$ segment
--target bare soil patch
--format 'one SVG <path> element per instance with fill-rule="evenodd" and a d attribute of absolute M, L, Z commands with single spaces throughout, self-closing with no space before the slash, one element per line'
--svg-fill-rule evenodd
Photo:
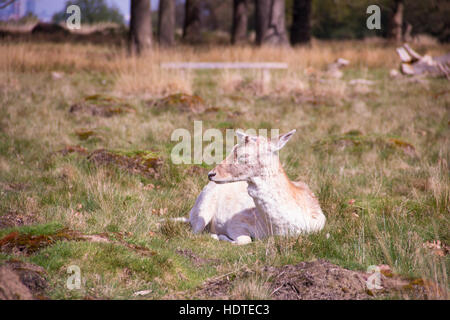
<path fill-rule="evenodd" d="M 0 239 L 0 252 L 11 253 L 17 255 L 30 255 L 44 248 L 53 244 L 57 241 L 84 241 L 110 243 L 120 244 L 137 253 L 146 256 L 152 256 L 158 253 L 145 247 L 129 243 L 124 238 L 124 234 L 117 232 L 110 234 L 107 233 L 87 235 L 67 228 L 63 228 L 55 233 L 48 235 L 36 235 L 21 233 L 14 231 Z"/>
<path fill-rule="evenodd" d="M 352 130 L 342 135 L 333 135 L 323 139 L 319 140 L 314 143 L 314 148 L 318 149 L 323 148 L 328 148 L 334 146 L 343 149 L 355 146 L 363 146 L 371 148 L 377 145 L 378 147 L 397 149 L 402 151 L 406 155 L 412 158 L 416 158 L 419 156 L 416 151 L 416 148 L 411 144 L 403 140 L 398 138 L 386 137 L 378 135 L 365 135 L 358 130 Z"/>
<path fill-rule="evenodd" d="M 35 221 L 34 217 L 30 214 L 25 214 L 15 211 L 9 211 L 4 214 L 0 216 L 0 229 L 8 228 L 18 226 L 28 225 L 34 222 Z"/>
<path fill-rule="evenodd" d="M 257 274 L 263 279 L 267 279 L 270 287 L 270 298 L 277 300 L 363 300 L 386 296 L 394 296 L 418 299 L 434 298 L 432 291 L 440 291 L 442 297 L 443 289 L 428 281 L 421 279 L 405 279 L 391 273 L 382 271 L 380 278 L 382 288 L 369 290 L 366 282 L 372 274 L 359 271 L 348 270 L 324 260 L 317 260 L 309 262 L 302 262 L 298 264 L 275 267 L 267 266 L 257 271 L 247 270 L 208 280 L 194 295 L 198 297 L 209 299 L 228 299 L 233 298 L 230 294 L 235 282 Z"/>
<path fill-rule="evenodd" d="M 34 297 L 38 299 L 46 299 L 44 293 L 48 286 L 45 276 L 46 276 L 46 272 L 44 268 L 33 264 L 24 262 L 17 260 L 8 260 L 5 265 L 13 270 L 18 275 L 21 282 L 23 284 L 29 289 Z"/>
<path fill-rule="evenodd" d="M 58 232 L 54 234 L 50 235 L 42 235 L 22 234 L 17 231 L 12 232 L 0 239 L 0 252 L 4 252 L 19 255 L 28 255 L 32 254 L 49 245 L 50 245 L 59 240 L 74 240 L 79 238 L 76 232 L 67 229 L 63 229 Z"/>
<path fill-rule="evenodd" d="M 0 266 L 0 300 L 14 300 L 47 299 L 45 292 L 48 286 L 47 282 L 45 278 L 46 272 L 42 267 L 17 260 L 9 260 Z"/>
<path fill-rule="evenodd" d="M 129 104 L 125 101 L 119 98 L 110 96 L 106 96 L 98 94 L 86 96 L 83 100 L 72 105 L 69 110 L 69 113 L 74 114 L 85 114 L 93 116 L 110 117 L 121 114 L 135 112 L 135 109 Z"/>
<path fill-rule="evenodd" d="M 21 283 L 19 276 L 10 268 L 6 266 L 0 266 L 0 300 L 32 300 L 33 297 L 30 291 L 25 285 Z"/>
<path fill-rule="evenodd" d="M 133 174 L 139 174 L 151 178 L 157 178 L 160 176 L 160 172 L 163 162 L 156 154 L 150 151 L 134 151 L 130 152 L 118 151 L 112 151 L 103 149 L 99 149 L 91 153 L 88 157 L 88 159 L 97 165 L 112 165 Z"/>
<path fill-rule="evenodd" d="M 353 299 L 355 300 L 368 299 L 369 295 L 366 290 L 366 281 L 368 277 L 363 273 L 345 269 L 324 260 L 318 260 L 311 262 L 302 262 L 296 265 L 287 265 L 279 268 L 267 267 L 263 270 L 273 278 L 272 283 L 272 296 L 274 299 L 287 300 L 332 300 Z"/>
<path fill-rule="evenodd" d="M 201 113 L 206 110 L 206 104 L 204 100 L 200 96 L 196 95 L 191 95 L 183 93 L 179 93 L 173 94 L 160 99 L 153 99 L 147 102 L 148 105 L 154 108 L 159 111 L 174 110 L 184 112 Z"/>
<path fill-rule="evenodd" d="M 82 155 L 86 155 L 88 154 L 88 150 L 85 148 L 78 145 L 67 145 L 62 149 L 55 152 L 55 153 L 59 153 L 65 156 L 72 153 L 76 153 Z"/>
<path fill-rule="evenodd" d="M 216 264 L 220 263 L 220 259 L 206 259 L 199 256 L 195 254 L 192 250 L 188 249 L 177 249 L 176 252 L 178 254 L 187 257 L 196 267 L 200 267 L 209 264 Z"/>
<path fill-rule="evenodd" d="M 11 183 L 0 182 L 0 187 L 3 191 L 10 192 L 16 192 L 26 190 L 29 186 L 25 184 L 21 183 Z"/>

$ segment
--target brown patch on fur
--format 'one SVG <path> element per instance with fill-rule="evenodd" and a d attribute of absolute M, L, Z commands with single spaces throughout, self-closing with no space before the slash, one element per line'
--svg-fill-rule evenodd
<path fill-rule="evenodd" d="M 314 205 L 316 207 L 320 207 L 317 199 L 314 194 L 309 188 L 307 184 L 301 181 L 294 181 L 290 181 L 290 191 L 293 197 L 300 206 L 305 206 L 309 203 Z M 320 212 L 316 210 L 311 212 L 312 219 L 316 219 L 320 216 Z M 285 175 L 287 180 L 289 178 Z M 304 199 L 308 197 L 311 199 Z"/>

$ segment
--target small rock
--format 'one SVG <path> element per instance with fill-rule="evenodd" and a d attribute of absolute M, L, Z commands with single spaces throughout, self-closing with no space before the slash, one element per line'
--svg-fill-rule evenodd
<path fill-rule="evenodd" d="M 399 71 L 395 69 L 391 69 L 389 73 L 389 74 L 391 78 L 396 78 L 400 76 L 401 75 Z"/>
<path fill-rule="evenodd" d="M 62 79 L 64 76 L 64 74 L 60 72 L 53 71 L 51 74 L 53 79 L 56 80 Z"/>
<path fill-rule="evenodd" d="M 153 291 L 151 290 L 142 290 L 144 291 L 140 291 L 133 293 L 133 296 L 144 296 L 149 294 Z"/>

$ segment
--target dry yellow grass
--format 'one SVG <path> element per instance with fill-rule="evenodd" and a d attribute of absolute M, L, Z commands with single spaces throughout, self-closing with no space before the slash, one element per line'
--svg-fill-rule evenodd
<path fill-rule="evenodd" d="M 322 67 L 338 58 L 344 58 L 350 60 L 353 65 L 359 66 L 363 65 L 370 68 L 377 67 L 397 67 L 398 59 L 395 49 L 395 45 L 387 43 L 376 43 L 356 41 L 329 41 L 325 42 L 316 40 L 308 47 L 285 48 L 287 47 L 223 46 L 203 47 L 177 46 L 173 48 L 160 48 L 156 47 L 137 59 L 150 63 L 158 64 L 162 62 L 175 61 L 200 61 L 255 62 L 259 61 L 276 62 L 287 62 L 291 68 Z M 0 66 L 2 69 L 14 62 L 31 69 L 39 65 L 43 68 L 48 69 L 64 66 L 89 70 L 108 71 L 113 71 L 121 64 L 131 64 L 135 62 L 130 60 L 125 49 L 104 47 L 102 51 L 98 46 L 82 44 L 48 44 L 18 43 L 4 43 L 0 45 L 1 62 Z M 431 55 L 438 55 L 447 52 L 450 45 L 428 45 L 430 46 L 417 48 L 422 53 L 427 53 Z"/>
<path fill-rule="evenodd" d="M 314 42 L 310 48 L 289 49 L 242 47 L 230 47 L 155 49 L 138 58 L 129 58 L 123 49 L 93 45 L 13 43 L 0 43 L 0 182 L 25 182 L 29 187 L 23 191 L 7 192 L 0 209 L 34 212 L 42 223 L 58 222 L 70 228 L 89 233 L 119 231 L 133 232 L 133 241 L 148 246 L 169 258 L 188 280 L 175 281 L 179 271 L 169 271 L 171 278 L 163 274 L 167 263 L 163 260 L 154 273 L 161 292 L 152 293 L 152 297 L 160 297 L 175 287 L 179 290 L 191 289 L 210 276 L 225 274 L 240 267 L 294 263 L 308 259 L 323 258 L 348 268 L 364 269 L 371 265 L 386 263 L 401 274 L 419 276 L 448 287 L 448 257 L 436 257 L 422 247 L 426 241 L 438 240 L 448 244 L 449 177 L 448 84 L 442 78 L 411 83 L 408 78 L 390 79 L 388 70 L 399 66 L 394 46 L 360 42 Z M 205 175 L 192 171 L 190 167 L 170 165 L 171 133 L 177 128 L 193 129 L 193 119 L 204 120 L 204 128 L 279 128 L 282 132 L 296 128 L 298 132 L 282 153 L 283 164 L 291 179 L 300 178 L 307 182 L 318 196 L 327 217 L 326 230 L 321 234 L 296 238 L 267 239 L 243 248 L 211 240 L 208 235 L 191 234 L 185 225 L 160 225 L 160 216 L 152 213 L 165 208 L 168 216 L 185 216 L 206 182 Z M 139 270 L 146 262 L 129 257 L 125 249 L 62 243 L 32 258 L 44 265 L 53 260 L 49 273 L 55 282 L 64 283 L 66 274 L 61 264 L 80 263 L 88 275 L 93 294 L 102 297 L 133 297 L 132 291 L 148 289 L 144 274 L 138 274 L 126 284 L 122 283 L 123 269 L 116 261 Z M 166 161 L 162 177 L 149 180 L 111 168 L 95 167 L 82 156 L 53 154 L 66 145 L 80 145 L 91 151 L 99 148 L 114 149 L 156 149 Z M 289 63 L 289 70 L 273 72 L 269 94 L 262 95 L 255 91 L 260 78 L 258 71 L 185 72 L 161 70 L 159 64 L 168 61 L 277 61 Z M 107 118 L 69 113 L 70 106 L 93 94 L 121 95 L 136 111 Z M 213 111 L 199 114 L 182 113 L 172 108 L 158 112 L 147 104 L 147 98 L 177 92 L 197 93 Z M 250 278 L 237 282 L 232 295 L 242 298 L 268 298 L 266 280 Z M 220 265 L 204 267 L 208 275 L 175 252 L 179 248 L 190 248 L 201 257 L 221 260 Z M 341 56 L 352 62 L 341 79 L 327 78 L 324 72 L 327 64 Z M 397 137 L 413 145 L 419 157 L 410 157 L 400 148 L 383 143 L 391 137 Z M 431 46 L 417 50 L 435 55 L 448 51 L 448 46 Z M 349 83 L 354 77 L 374 80 L 374 85 L 353 86 Z M 94 130 L 96 135 L 81 141 L 75 133 L 80 129 Z M 52 292 L 53 297 L 79 297 L 62 287 Z M 103 279 L 96 280 L 96 267 L 110 268 Z M 319 141 L 329 141 L 327 145 L 317 146 Z M 144 188 L 149 183 L 160 188 Z M 52 75 L 55 71 L 63 75 L 59 78 Z"/>
<path fill-rule="evenodd" d="M 288 62 L 290 72 L 324 70 L 326 65 L 340 58 L 349 59 L 352 67 L 361 68 L 398 68 L 398 59 L 394 46 L 386 44 L 376 44 L 368 42 L 345 41 L 341 42 L 328 42 L 314 41 L 310 47 L 300 48 L 284 48 L 268 47 L 260 48 L 251 46 L 233 47 L 232 46 L 195 48 L 191 47 L 178 47 L 171 49 L 163 49 L 155 48 L 139 58 L 130 58 L 125 49 L 76 44 L 55 44 L 5 43 L 0 45 L 0 71 L 17 72 L 64 71 L 68 73 L 82 70 L 104 72 L 114 74 L 117 79 L 116 88 L 125 94 L 141 92 L 152 94 L 163 94 L 169 92 L 184 91 L 189 93 L 192 89 L 192 75 L 188 72 L 164 70 L 160 68 L 160 63 L 172 61 L 241 62 Z M 439 55 L 445 51 L 446 46 L 428 46 L 425 51 L 432 55 Z M 230 78 L 230 72 L 226 77 Z"/>
<path fill-rule="evenodd" d="M 161 69 L 160 64 L 164 62 L 192 62 L 196 61 L 213 62 L 288 62 L 289 70 L 287 76 L 283 74 L 283 82 L 275 82 L 271 89 L 272 93 L 296 90 L 303 90 L 308 86 L 301 74 L 322 72 L 328 64 L 339 58 L 344 58 L 350 60 L 352 68 L 398 68 L 398 59 L 394 46 L 382 43 L 346 41 L 340 42 L 323 42 L 315 40 L 310 47 L 298 48 L 256 47 L 250 46 L 234 47 L 230 46 L 193 48 L 188 46 L 169 49 L 156 48 L 139 57 L 130 58 L 125 49 L 76 44 L 53 44 L 7 43 L 0 45 L 0 70 L 7 73 L 18 72 L 30 72 L 63 71 L 69 73 L 80 70 L 102 72 L 113 76 L 115 80 L 115 91 L 120 94 L 161 95 L 176 92 L 192 93 L 193 75 L 190 71 Z M 241 82 L 242 74 L 238 71 L 225 71 L 219 83 L 225 93 L 234 91 Z M 427 47 L 425 51 L 432 55 L 440 55 L 446 47 L 436 45 Z M 252 78 L 258 79 L 258 74 Z"/>

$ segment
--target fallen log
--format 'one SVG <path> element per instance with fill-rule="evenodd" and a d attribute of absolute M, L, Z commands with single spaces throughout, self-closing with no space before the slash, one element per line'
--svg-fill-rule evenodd
<path fill-rule="evenodd" d="M 408 44 L 404 44 L 403 46 L 396 49 L 397 52 L 402 62 L 400 70 L 403 74 L 408 75 L 421 75 L 426 74 L 436 76 L 444 76 L 450 80 L 450 54 L 448 54 L 434 58 L 429 55 L 422 56 L 412 49 Z"/>

